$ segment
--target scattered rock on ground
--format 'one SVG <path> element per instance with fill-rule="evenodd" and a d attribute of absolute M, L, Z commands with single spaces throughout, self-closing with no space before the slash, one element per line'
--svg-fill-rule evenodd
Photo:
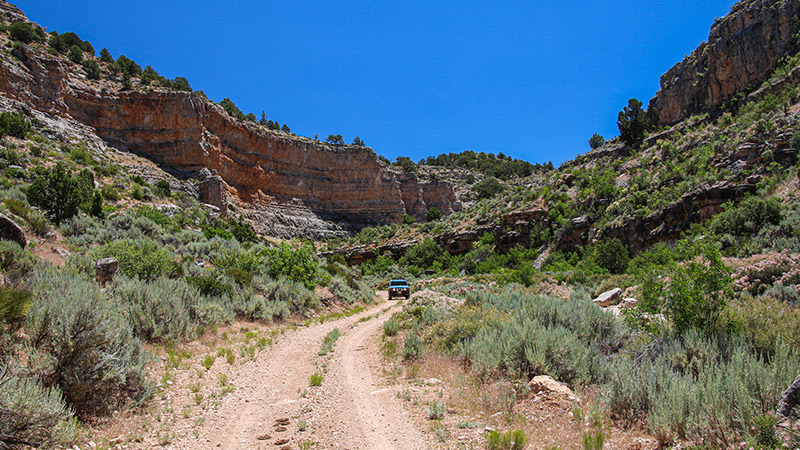
<path fill-rule="evenodd" d="M 114 276 L 118 271 L 119 265 L 118 260 L 111 258 L 102 258 L 97 261 L 96 266 L 96 270 L 97 282 L 102 285 L 105 286 L 106 283 L 112 281 Z"/>
<path fill-rule="evenodd" d="M 580 401 L 579 399 L 569 387 L 557 381 L 551 377 L 546 375 L 534 377 L 529 383 L 528 386 L 532 395 L 542 392 L 564 396 L 574 401 Z"/>
<path fill-rule="evenodd" d="M 609 291 L 603 293 L 593 300 L 595 304 L 601 307 L 606 307 L 618 304 L 619 303 L 622 290 L 621 288 L 616 288 Z"/>

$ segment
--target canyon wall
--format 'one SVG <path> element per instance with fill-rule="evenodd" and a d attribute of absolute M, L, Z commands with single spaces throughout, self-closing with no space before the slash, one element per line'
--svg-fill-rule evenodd
<path fill-rule="evenodd" d="M 650 102 L 648 110 L 655 121 L 660 125 L 673 124 L 693 114 L 710 110 L 719 106 L 739 92 L 765 80 L 784 57 L 793 55 L 800 50 L 800 0 L 744 0 L 733 6 L 730 14 L 716 21 L 712 26 L 707 43 L 701 44 L 696 50 L 661 77 L 661 89 Z"/>
<path fill-rule="evenodd" d="M 97 82 L 88 80 L 79 65 L 46 53 L 38 46 L 20 45 L 15 58 L 0 55 L 0 95 L 19 101 L 39 111 L 70 118 L 93 128 L 98 136 L 109 146 L 146 157 L 179 178 L 199 178 L 204 167 L 214 174 L 214 186 L 200 189 L 201 199 L 225 210 L 231 210 L 256 222 L 281 222 L 261 224 L 260 230 L 282 236 L 325 236 L 327 231 L 353 230 L 363 226 L 401 222 L 404 212 L 419 218 L 433 205 L 448 214 L 461 209 L 451 187 L 444 182 L 420 183 L 415 174 L 398 173 L 383 165 L 372 148 L 341 145 L 334 146 L 311 139 L 269 130 L 254 123 L 234 119 L 219 106 L 199 94 L 144 87 L 133 90 L 122 89 L 120 82 L 104 80 Z M 9 18 L 15 10 L 6 3 L 0 3 L 0 13 Z"/>

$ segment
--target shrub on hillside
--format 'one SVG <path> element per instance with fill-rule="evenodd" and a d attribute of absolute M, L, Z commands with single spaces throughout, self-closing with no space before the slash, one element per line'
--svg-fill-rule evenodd
<path fill-rule="evenodd" d="M 45 388 L 36 378 L 9 373 L 8 367 L 0 367 L 0 428 L 0 448 L 9 449 L 25 448 L 29 446 L 37 448 L 66 448 L 76 436 L 76 423 L 71 420 L 72 410 L 64 404 L 60 390 L 56 387 Z"/>
<path fill-rule="evenodd" d="M 617 238 L 601 240 L 592 248 L 592 256 L 596 264 L 614 274 L 620 274 L 625 273 L 630 259 L 628 248 Z"/>
<path fill-rule="evenodd" d="M 641 311 L 650 314 L 665 314 L 669 320 L 675 333 L 679 335 L 693 328 L 709 333 L 721 325 L 720 314 L 726 303 L 726 298 L 729 294 L 731 283 L 729 271 L 723 264 L 718 247 L 715 243 L 696 242 L 687 242 L 681 247 L 688 247 L 680 251 L 685 251 L 692 255 L 689 259 L 679 263 L 674 262 L 662 267 L 655 267 L 640 273 L 639 279 L 642 289 L 642 298 L 638 310 L 634 310 L 629 318 L 640 323 L 655 325 L 653 321 L 636 312 Z"/>
<path fill-rule="evenodd" d="M 202 296 L 198 291 L 184 281 L 159 278 L 151 282 L 146 282 L 136 278 L 120 278 L 114 284 L 110 292 L 115 301 L 133 329 L 136 336 L 148 342 L 192 339 L 196 335 L 197 327 L 201 324 L 198 315 L 198 306 Z"/>
<path fill-rule="evenodd" d="M 93 59 L 88 59 L 83 62 L 82 66 L 86 72 L 88 78 L 92 80 L 99 80 L 101 73 L 100 68 L 97 62 Z"/>
<path fill-rule="evenodd" d="M 594 150 L 595 149 L 602 147 L 605 143 L 605 139 L 600 135 L 596 133 L 588 140 L 590 148 Z"/>
<path fill-rule="evenodd" d="M 33 271 L 37 264 L 37 258 L 26 251 L 16 242 L 5 240 L 0 240 L 0 268 L 6 275 L 10 283 L 15 286 L 23 283 Z"/>
<path fill-rule="evenodd" d="M 154 279 L 161 277 L 168 277 L 175 274 L 178 266 L 174 260 L 174 255 L 167 249 L 150 239 L 125 239 L 111 242 L 98 248 L 93 251 L 93 256 L 97 258 L 112 257 L 118 259 L 120 272 L 131 277 L 137 277 L 143 280 Z"/>
<path fill-rule="evenodd" d="M 642 107 L 642 102 L 633 98 L 629 100 L 628 105 L 618 115 L 617 123 L 620 133 L 620 138 L 628 145 L 632 145 L 643 138 L 652 126 L 646 111 Z"/>
<path fill-rule="evenodd" d="M 128 402 L 138 402 L 148 398 L 152 390 L 146 378 L 145 366 L 148 358 L 127 322 L 110 303 L 104 301 L 95 285 L 65 272 L 42 272 L 35 276 L 33 283 L 35 299 L 27 316 L 27 331 L 29 348 L 28 369 L 37 375 L 45 387 L 58 387 L 77 415 L 83 419 L 93 415 L 106 413 Z"/>
<path fill-rule="evenodd" d="M 28 189 L 27 196 L 29 203 L 39 207 L 46 211 L 50 219 L 58 225 L 75 215 L 79 209 L 90 213 L 94 189 L 94 178 L 91 170 L 85 169 L 74 177 L 65 169 L 64 164 L 60 162 L 50 169 L 41 169 L 31 185 Z"/>
<path fill-rule="evenodd" d="M 613 419 L 634 424 L 645 417 L 650 431 L 666 444 L 674 439 L 701 441 L 713 448 L 730 448 L 735 446 L 750 434 L 758 417 L 776 410 L 780 394 L 795 379 L 800 357 L 795 350 L 780 342 L 774 343 L 773 358 L 767 360 L 753 354 L 746 342 L 739 339 L 711 337 L 692 331 L 679 338 L 665 338 L 662 342 L 657 341 L 631 358 L 621 357 L 612 365 L 605 394 Z"/>
<path fill-rule="evenodd" d="M 479 199 L 486 199 L 491 198 L 497 195 L 505 190 L 506 186 L 504 185 L 498 180 L 492 177 L 493 178 L 487 178 L 478 183 L 473 185 L 472 189 L 476 194 Z"/>
<path fill-rule="evenodd" d="M 34 28 L 29 23 L 21 22 L 16 22 L 8 26 L 8 30 L 10 35 L 12 39 L 27 44 L 32 42 L 39 37 Z"/>
<path fill-rule="evenodd" d="M 76 45 L 72 45 L 68 53 L 68 57 L 71 61 L 79 64 L 83 62 L 83 51 L 80 47 Z"/>
<path fill-rule="evenodd" d="M 426 215 L 426 219 L 428 222 L 435 221 L 436 221 L 442 218 L 442 212 L 438 209 L 434 207 L 432 207 L 427 211 Z"/>
<path fill-rule="evenodd" d="M 11 136 L 23 139 L 31 129 L 31 125 L 24 115 L 16 112 L 2 111 L 4 112 L 0 112 L 0 137 L 7 136 Z"/>
<path fill-rule="evenodd" d="M 297 246 L 287 242 L 281 242 L 278 247 L 266 248 L 259 252 L 259 256 L 263 256 L 267 267 L 267 273 L 274 279 L 284 277 L 288 279 L 302 284 L 308 289 L 313 289 L 316 284 L 318 264 L 314 250 L 312 245 L 307 243 Z"/>
<path fill-rule="evenodd" d="M 142 71 L 141 66 L 140 66 L 132 60 L 123 55 L 121 55 L 117 58 L 116 65 L 123 74 L 129 77 L 137 76 L 141 75 Z"/>

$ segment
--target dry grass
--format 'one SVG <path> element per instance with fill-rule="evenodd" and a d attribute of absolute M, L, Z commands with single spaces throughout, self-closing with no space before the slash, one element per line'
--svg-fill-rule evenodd
<path fill-rule="evenodd" d="M 421 362 L 404 366 L 404 376 L 397 378 L 398 396 L 412 412 L 418 425 L 438 437 L 441 449 L 485 448 L 485 433 L 487 429 L 506 430 L 523 430 L 529 439 L 527 449 L 557 448 L 564 449 L 582 449 L 583 434 L 588 431 L 603 431 L 607 448 L 641 450 L 658 448 L 656 440 L 641 430 L 625 430 L 614 427 L 599 407 L 599 395 L 596 388 L 581 388 L 576 393 L 582 402 L 575 405 L 571 400 L 548 393 L 528 394 L 526 387 L 508 380 L 481 380 L 473 376 L 460 360 L 446 355 L 431 353 Z M 429 421 L 426 408 L 433 401 L 445 403 L 448 412 L 441 421 Z"/>

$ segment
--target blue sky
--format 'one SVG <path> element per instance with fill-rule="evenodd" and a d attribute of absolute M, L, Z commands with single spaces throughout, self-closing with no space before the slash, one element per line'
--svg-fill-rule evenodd
<path fill-rule="evenodd" d="M 150 65 L 167 77 L 183 76 L 217 102 L 228 96 L 246 113 L 265 111 L 270 118 L 289 125 L 292 131 L 305 136 L 342 134 L 349 143 L 356 135 L 385 157 L 409 156 L 415 160 L 431 155 L 468 150 L 502 153 L 533 162 L 553 161 L 556 165 L 588 150 L 587 140 L 595 131 L 607 137 L 617 135 L 616 115 L 632 96 L 646 103 L 658 89 L 659 76 L 705 40 L 714 18 L 727 14 L 734 0 L 582 1 L 365 1 L 215 1 L 15 0 L 31 20 L 58 32 L 74 31 L 99 50 L 106 46 L 115 58 L 122 53 L 143 66 Z"/>

